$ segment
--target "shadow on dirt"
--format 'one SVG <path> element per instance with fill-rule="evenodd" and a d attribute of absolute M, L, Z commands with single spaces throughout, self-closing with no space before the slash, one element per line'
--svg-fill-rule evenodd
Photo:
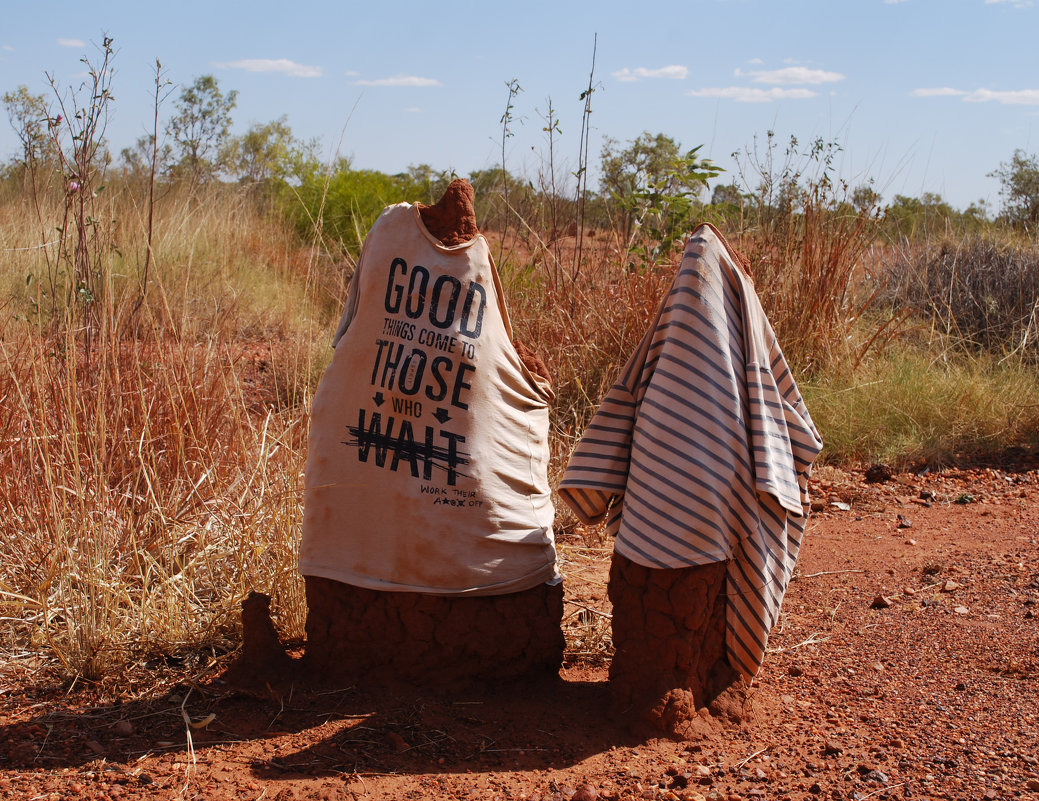
<path fill-rule="evenodd" d="M 165 698 L 98 707 L 50 709 L 29 720 L 0 727 L 0 770 L 73 768 L 99 762 L 129 767 L 142 756 L 167 754 L 172 762 L 209 761 L 209 751 L 234 743 L 256 778 L 269 780 L 357 773 L 445 773 L 551 769 L 573 766 L 589 756 L 619 746 L 644 742 L 610 719 L 607 682 L 553 680 L 533 685 L 435 695 L 412 688 L 363 693 L 355 689 L 323 693 L 293 688 L 285 695 L 257 698 L 214 684 L 190 689 L 177 688 Z"/>

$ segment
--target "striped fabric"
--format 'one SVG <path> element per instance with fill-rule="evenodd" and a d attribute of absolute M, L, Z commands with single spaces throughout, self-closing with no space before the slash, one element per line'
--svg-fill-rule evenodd
<path fill-rule="evenodd" d="M 716 228 L 703 224 L 688 240 L 679 271 L 649 330 L 601 404 L 570 459 L 559 488 L 560 495 L 586 524 L 605 522 L 619 553 L 648 568 L 676 568 L 727 560 L 727 650 L 730 663 L 748 679 L 758 671 L 798 554 L 809 508 L 807 485 L 812 466 L 822 444 L 749 278 Z"/>

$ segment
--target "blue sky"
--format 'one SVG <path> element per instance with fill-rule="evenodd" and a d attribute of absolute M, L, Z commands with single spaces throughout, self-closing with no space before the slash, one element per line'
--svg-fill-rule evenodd
<path fill-rule="evenodd" d="M 487 3 L 392 0 L 365 3 L 319 0 L 229 2 L 186 0 L 173 4 L 96 0 L 4 0 L 0 44 L 0 93 L 26 84 L 34 93 L 49 92 L 45 72 L 68 88 L 83 81 L 82 58 L 107 34 L 115 40 L 114 111 L 106 133 L 115 153 L 147 132 L 156 57 L 178 88 L 202 74 L 215 74 L 223 90 L 237 89 L 236 131 L 286 115 L 296 136 L 320 139 L 325 153 L 338 149 L 358 166 L 395 173 L 420 162 L 463 175 L 501 161 L 501 124 L 511 78 L 524 89 L 514 100 L 514 135 L 505 143 L 508 168 L 534 176 L 548 158 L 543 119 L 550 98 L 562 131 L 555 154 L 561 173 L 576 166 L 582 103 L 597 34 L 591 148 L 596 165 L 603 135 L 625 143 L 644 131 L 666 133 L 687 148 L 698 146 L 733 176 L 737 168 L 731 157 L 774 130 L 780 139 L 824 137 L 841 143 L 840 171 L 854 186 L 871 177 L 885 198 L 935 191 L 959 209 L 981 198 L 998 208 L 998 181 L 987 176 L 1018 149 L 1039 153 L 1039 8 L 1030 0 L 720 0 Z M 0 122 L 0 158 L 15 156 L 18 143 L 7 122 Z M 160 112 L 164 118 L 173 111 L 172 97 Z"/>

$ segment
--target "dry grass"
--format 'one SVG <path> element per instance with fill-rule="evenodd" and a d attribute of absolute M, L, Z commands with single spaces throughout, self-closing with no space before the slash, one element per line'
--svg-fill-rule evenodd
<path fill-rule="evenodd" d="M 10 652 L 44 646 L 73 674 L 94 678 L 132 658 L 194 646 L 227 644 L 237 624 L 238 601 L 251 588 L 279 597 L 284 630 L 299 637 L 304 616 L 295 565 L 307 401 L 318 327 L 306 310 L 321 306 L 307 297 L 316 288 L 288 233 L 240 204 L 181 199 L 171 204 L 155 239 L 156 267 L 141 307 L 132 264 L 139 263 L 142 245 L 133 225 L 116 225 L 107 232 L 120 247 L 107 247 L 90 348 L 85 348 L 81 310 L 62 302 L 62 287 L 33 303 L 28 294 L 10 294 L 9 304 L 22 313 L 6 319 L 0 343 L 0 395 L 3 399 L 1 469 L 5 517 L 0 533 L 0 608 L 12 624 L 2 645 Z M 13 251 L 6 241 L 1 277 L 11 286 L 25 272 L 42 277 L 35 286 L 61 280 L 60 245 Z M 261 370 L 245 345 L 270 342 Z M 32 225 L 10 233 L 15 249 L 33 239 Z M 132 218 L 134 209 L 116 199 L 105 210 Z"/>

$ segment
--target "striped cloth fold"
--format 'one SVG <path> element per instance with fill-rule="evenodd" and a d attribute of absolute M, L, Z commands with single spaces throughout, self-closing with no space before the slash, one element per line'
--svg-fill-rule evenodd
<path fill-rule="evenodd" d="M 680 267 L 649 330 L 607 394 L 571 456 L 558 493 L 586 524 L 605 522 L 619 553 L 648 568 L 677 568 L 727 560 L 727 656 L 733 667 L 750 679 L 759 669 L 799 552 L 809 509 L 807 482 L 822 443 L 749 278 L 719 232 L 704 224 L 688 239 Z"/>

